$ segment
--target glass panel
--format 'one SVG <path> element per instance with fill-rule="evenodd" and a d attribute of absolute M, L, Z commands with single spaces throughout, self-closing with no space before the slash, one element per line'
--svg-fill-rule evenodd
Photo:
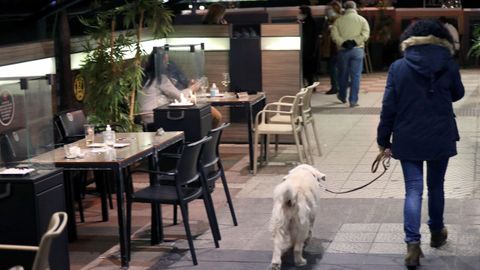
<path fill-rule="evenodd" d="M 0 79 L 0 143 L 1 155 L 0 172 L 7 167 L 32 167 L 30 159 L 35 156 L 53 150 L 54 146 L 54 129 L 52 113 L 52 103 L 51 86 L 47 77 L 33 78 L 18 78 Z M 47 168 L 51 168 L 54 166 L 50 163 L 41 165 Z"/>

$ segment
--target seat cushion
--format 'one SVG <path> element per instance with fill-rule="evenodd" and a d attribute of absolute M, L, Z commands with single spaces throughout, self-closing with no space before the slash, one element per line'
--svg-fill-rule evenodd
<path fill-rule="evenodd" d="M 132 196 L 132 200 L 136 202 L 143 202 L 148 203 L 153 202 L 163 204 L 177 204 L 179 201 L 176 190 L 176 186 L 162 185 L 157 185 L 155 186 L 150 186 L 133 193 Z M 202 191 L 201 187 L 188 187 L 182 188 L 184 199 L 187 202 L 198 198 L 202 195 Z"/>
<path fill-rule="evenodd" d="M 292 134 L 293 130 L 291 124 L 263 124 L 263 123 L 258 125 L 257 129 L 258 133 L 263 134 Z"/>

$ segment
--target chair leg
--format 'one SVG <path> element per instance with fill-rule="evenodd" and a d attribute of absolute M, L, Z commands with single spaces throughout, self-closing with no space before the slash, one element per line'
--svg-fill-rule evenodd
<path fill-rule="evenodd" d="M 254 148 L 253 167 L 253 175 L 255 175 L 257 170 L 257 166 L 258 150 L 257 148 L 258 144 L 258 137 L 259 135 L 256 128 L 254 136 L 254 143 L 253 150 Z"/>
<path fill-rule="evenodd" d="M 177 204 L 173 205 L 173 225 L 177 225 L 178 224 L 178 220 L 177 215 L 178 217 L 177 205 L 175 205 Z"/>
<path fill-rule="evenodd" d="M 183 221 L 189 246 L 190 251 L 192 258 L 192 260 L 194 265 L 198 265 L 198 264 L 195 251 L 193 242 L 193 238 L 190 229 L 188 215 L 188 211 L 185 204 L 182 202 L 180 202 L 180 207 Z"/>
<path fill-rule="evenodd" d="M 157 219 L 158 217 L 157 224 L 158 228 L 157 229 L 159 242 L 163 242 L 164 240 L 163 222 L 162 213 L 162 208 L 161 204 L 158 204 L 157 207 Z"/>
<path fill-rule="evenodd" d="M 219 245 L 218 241 L 221 240 L 220 229 L 219 231 L 218 223 L 216 217 L 213 203 L 209 193 L 207 189 L 205 189 L 204 192 L 203 197 L 205 208 L 209 222 L 210 227 L 214 241 L 215 247 L 219 249 Z M 207 193 L 205 193 L 205 190 L 207 190 Z"/>
<path fill-rule="evenodd" d="M 221 179 L 224 189 L 227 200 L 231 214 L 234 226 L 238 226 L 238 221 L 237 223 L 236 215 L 234 209 L 233 204 L 229 190 L 227 183 L 227 182 L 224 171 L 223 165 L 219 159 L 218 165 L 221 173 Z"/>
<path fill-rule="evenodd" d="M 270 135 L 268 134 L 266 135 L 265 146 L 265 164 L 268 165 L 269 161 L 269 151 L 270 139 Z"/>
<path fill-rule="evenodd" d="M 153 246 L 159 244 L 159 240 L 158 224 L 158 212 L 157 207 L 158 209 L 158 204 L 154 203 L 151 203 L 151 245 Z"/>
<path fill-rule="evenodd" d="M 300 148 L 300 140 L 298 132 L 294 130 L 294 138 L 298 154 L 299 154 L 299 159 L 301 163 L 305 163 L 302 152 Z"/>
<path fill-rule="evenodd" d="M 313 130 L 314 135 L 317 146 L 318 152 L 320 157 L 321 155 L 322 157 L 321 144 L 320 146 L 319 136 L 318 136 L 316 127 L 314 119 L 313 120 L 312 118 L 311 123 Z"/>
<path fill-rule="evenodd" d="M 279 136 L 277 133 L 275 136 L 275 153 L 276 157 L 278 155 L 279 141 Z"/>
<path fill-rule="evenodd" d="M 302 144 L 305 154 L 307 162 L 310 162 L 312 165 L 313 163 L 313 157 L 311 147 L 312 145 L 309 137 L 308 132 L 306 125 L 303 125 L 303 136 L 305 137 L 306 147 Z"/>
<path fill-rule="evenodd" d="M 84 184 L 83 185 L 83 181 L 74 181 L 75 199 L 77 201 L 80 218 L 80 222 L 83 223 L 85 222 L 84 214 L 83 201 L 82 203 L 81 189 Z"/>

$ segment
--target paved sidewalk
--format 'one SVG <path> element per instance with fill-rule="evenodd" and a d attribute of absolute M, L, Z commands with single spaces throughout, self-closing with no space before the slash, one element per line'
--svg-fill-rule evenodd
<path fill-rule="evenodd" d="M 195 214 L 199 216 L 193 224 L 199 235 L 195 242 L 199 264 L 193 268 L 186 240 L 168 242 L 152 248 L 148 244 L 148 225 L 139 231 L 136 236 L 131 269 L 206 269 L 210 270 L 267 269 L 271 259 L 272 241 L 268 227 L 272 206 L 272 190 L 294 164 L 285 164 L 286 160 L 297 160 L 294 146 L 282 146 L 279 156 L 272 158 L 270 165 L 260 168 L 256 176 L 246 174 L 246 157 L 239 154 L 247 150 L 230 144 L 221 148 L 228 166 L 227 177 L 235 194 L 234 203 L 239 225 L 233 227 L 228 207 L 220 207 L 217 213 L 221 228 L 222 238 L 219 249 L 215 249 L 202 210 Z M 304 253 L 309 265 L 296 268 L 293 264 L 292 254 L 285 255 L 283 269 L 404 269 L 403 258 L 406 250 L 402 225 L 404 187 L 400 164 L 392 160 L 390 169 L 381 179 L 365 189 L 344 195 L 322 193 L 312 240 Z M 430 236 L 426 225 L 422 227 L 424 257 L 421 269 L 480 269 L 480 160 L 479 154 L 480 118 L 479 96 L 480 70 L 466 70 L 461 73 L 466 90 L 466 97 L 454 105 L 461 137 L 458 147 L 459 154 L 450 161 L 445 183 L 446 195 L 445 221 L 449 230 L 449 238 L 447 244 L 439 249 L 433 249 L 428 246 Z M 361 107 L 349 108 L 336 100 L 335 96 L 327 96 L 320 92 L 314 95 L 313 105 L 322 145 L 323 156 L 315 155 L 315 166 L 327 175 L 326 183 L 331 189 L 343 191 L 363 184 L 376 177 L 370 173 L 370 165 L 378 151 L 375 140 L 383 89 L 385 74 L 374 74 L 363 80 L 359 103 Z M 174 238 L 183 233 L 183 227 L 167 227 L 167 234 Z M 84 269 L 111 269 L 104 263 L 97 262 Z M 219 185 L 215 193 L 215 199 L 224 203 L 223 189 Z M 425 201 L 421 221 L 427 222 L 427 209 Z M 319 91 L 328 91 L 328 85 L 323 84 Z M 115 254 L 115 246 L 109 254 Z"/>

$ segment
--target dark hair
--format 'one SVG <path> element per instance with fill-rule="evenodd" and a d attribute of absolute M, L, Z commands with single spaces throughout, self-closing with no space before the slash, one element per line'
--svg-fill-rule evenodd
<path fill-rule="evenodd" d="M 150 55 L 149 55 L 144 67 L 143 72 L 144 72 L 143 83 L 141 84 L 148 84 L 148 85 L 152 84 L 156 77 L 159 81 L 161 78 L 159 75 L 165 72 L 165 70 L 164 72 L 165 67 L 163 67 L 163 61 L 159 61 L 159 59 L 163 59 L 166 53 L 164 49 L 162 48 L 155 47 L 152 51 Z"/>
<path fill-rule="evenodd" d="M 437 20 L 427 19 L 424 19 L 417 21 L 408 26 L 408 28 L 401 34 L 400 41 L 402 42 L 407 39 L 414 36 L 427 36 L 432 35 L 438 38 L 446 40 L 453 44 L 453 39 L 447 29 Z"/>
<path fill-rule="evenodd" d="M 221 21 L 226 11 L 226 7 L 224 5 L 217 3 L 213 3 L 208 6 L 208 11 L 204 18 L 202 23 L 205 24 L 221 24 Z"/>
<path fill-rule="evenodd" d="M 307 15 L 305 16 L 310 17 L 312 16 L 311 9 L 309 6 L 303 5 L 299 7 L 299 9 L 301 13 Z"/>

